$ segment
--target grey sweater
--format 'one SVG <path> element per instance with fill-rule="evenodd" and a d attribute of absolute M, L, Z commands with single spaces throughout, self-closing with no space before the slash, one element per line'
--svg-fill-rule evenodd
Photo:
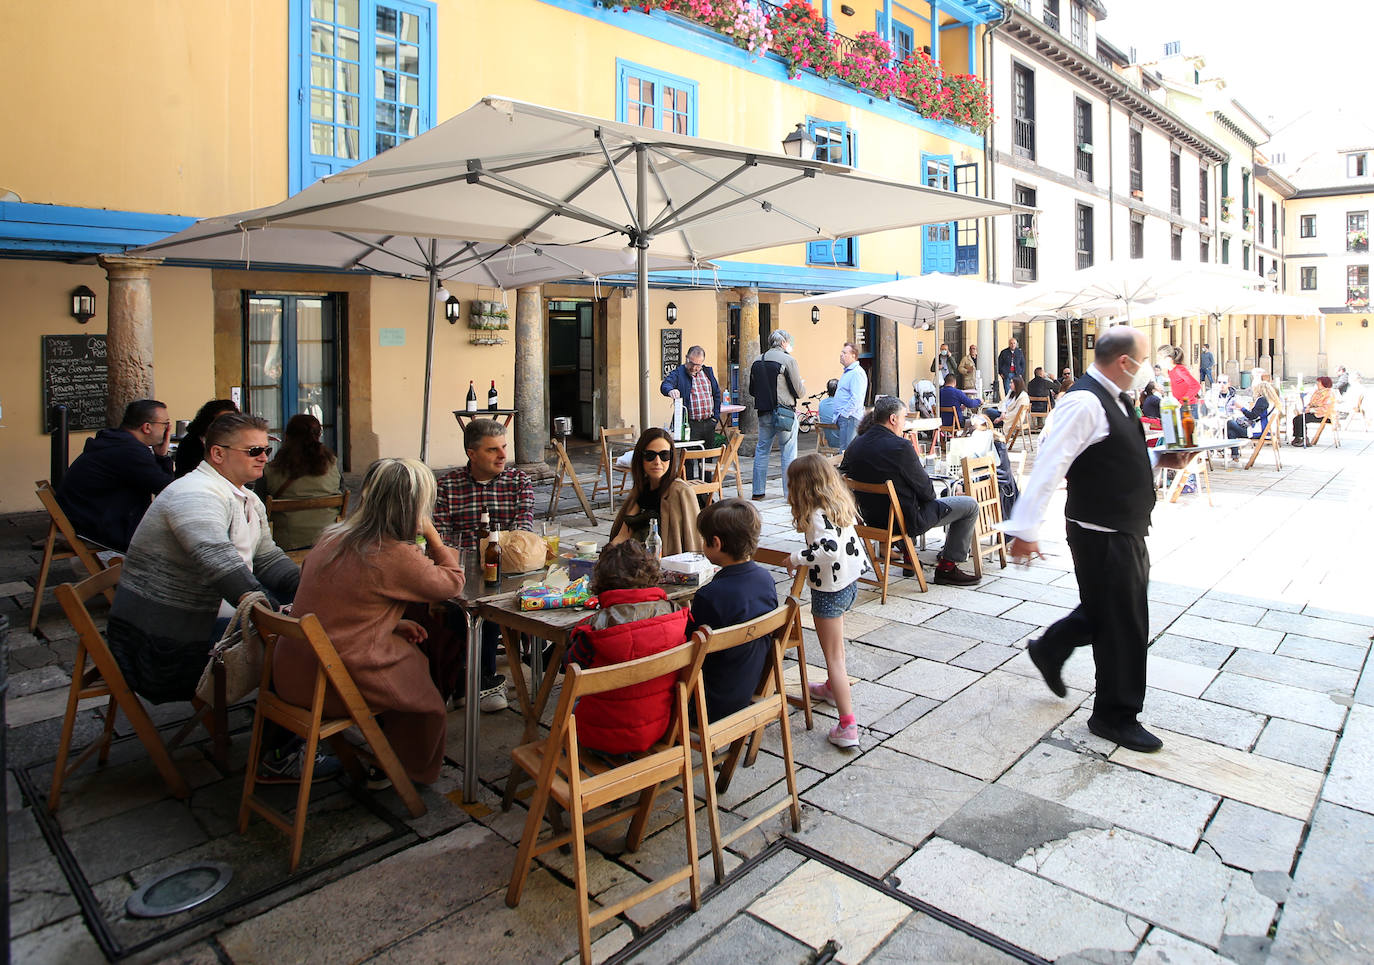
<path fill-rule="evenodd" d="M 263 503 L 257 496 L 238 489 L 204 461 L 196 470 L 169 485 L 154 501 L 132 538 L 110 615 L 108 635 L 111 648 L 131 688 L 153 702 L 189 699 L 205 664 L 223 602 L 234 605 L 244 593 L 255 590 L 266 592 L 280 602 L 294 598 L 300 570 L 272 541 Z M 234 542 L 252 546 L 251 567 L 240 555 Z"/>

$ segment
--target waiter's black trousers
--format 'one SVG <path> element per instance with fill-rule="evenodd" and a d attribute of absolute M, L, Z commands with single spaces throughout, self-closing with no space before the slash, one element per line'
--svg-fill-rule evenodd
<path fill-rule="evenodd" d="M 1127 533 L 1093 531 L 1071 522 L 1067 523 L 1067 539 L 1073 557 L 1080 599 L 1077 609 L 1048 628 L 1042 639 L 1045 654 L 1060 666 L 1077 646 L 1092 645 L 1096 668 L 1096 695 L 1092 717 L 1103 725 L 1115 727 L 1135 722 L 1143 707 L 1146 685 L 1146 662 L 1149 628 L 1147 591 L 1150 563 L 1144 538 Z"/>

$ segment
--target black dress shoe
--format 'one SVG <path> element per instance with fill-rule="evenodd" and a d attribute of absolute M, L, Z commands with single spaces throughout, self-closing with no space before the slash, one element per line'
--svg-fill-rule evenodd
<path fill-rule="evenodd" d="M 1062 679 L 1062 666 L 1058 667 L 1052 666 L 1047 656 L 1038 648 L 1041 643 L 1041 638 L 1029 642 L 1027 649 L 1029 657 L 1049 688 L 1057 697 L 1062 698 L 1067 697 L 1067 689 Z"/>
<path fill-rule="evenodd" d="M 977 575 L 960 570 L 957 566 L 943 568 L 937 565 L 933 579 L 934 583 L 942 585 L 967 586 L 979 584 L 980 580 Z"/>
<path fill-rule="evenodd" d="M 1113 727 L 1099 723 L 1090 717 L 1087 722 L 1088 729 L 1092 734 L 1131 750 L 1143 753 L 1152 753 L 1162 749 L 1163 742 L 1137 722 L 1131 722 L 1125 725 Z"/>
<path fill-rule="evenodd" d="M 766 494 L 754 494 L 751 499 L 758 501 L 767 499 Z"/>

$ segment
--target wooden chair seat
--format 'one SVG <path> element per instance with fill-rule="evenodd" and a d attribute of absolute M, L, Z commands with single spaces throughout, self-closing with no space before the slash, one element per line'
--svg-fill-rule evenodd
<path fill-rule="evenodd" d="M 422 816 L 427 810 L 367 704 L 363 698 L 315 614 L 291 619 L 257 604 L 251 617 L 264 643 L 264 657 L 238 822 L 240 834 L 246 831 L 254 811 L 287 834 L 291 842 L 289 868 L 293 874 L 299 866 L 317 747 L 325 739 L 357 780 L 364 775 L 352 745 L 336 735 L 356 725 L 412 817 Z M 271 721 L 303 739 L 302 768 L 294 815 L 290 818 L 254 794 L 261 755 L 264 722 Z M 304 642 L 312 648 L 318 662 L 311 706 L 307 708 L 289 703 L 271 691 L 274 652 L 279 636 Z M 326 695 L 332 691 L 345 703 L 348 716 L 329 719 L 322 714 Z"/>
<path fill-rule="evenodd" d="M 101 765 L 107 763 L 117 712 L 123 711 L 173 796 L 183 798 L 189 797 L 190 787 L 173 762 L 167 748 L 142 703 L 129 687 L 103 636 L 96 627 L 85 603 L 99 593 L 112 592 L 121 577 L 121 560 L 115 560 L 111 566 L 77 584 L 64 583 L 56 589 L 58 601 L 78 634 L 78 643 L 48 800 L 48 810 L 55 813 L 59 808 L 63 782 L 95 752 Z M 77 712 L 81 699 L 108 697 L 102 735 L 68 763 Z"/>
<path fill-rule="evenodd" d="M 616 465 L 616 459 L 627 449 L 632 449 L 638 440 L 638 434 L 633 426 L 619 428 L 600 428 L 601 453 L 598 468 L 598 478 L 590 498 L 595 501 L 600 490 L 604 484 L 608 494 L 610 512 L 614 513 L 616 494 L 623 494 L 629 484 L 629 468 Z M 613 488 L 613 483 L 617 474 L 619 478 L 618 488 Z M 617 446 L 621 447 L 621 452 L 616 451 Z"/>
<path fill-rule="evenodd" d="M 816 452 L 824 456 L 831 456 L 842 451 L 839 447 L 830 445 L 827 441 L 827 432 L 834 432 L 838 436 L 839 427 L 837 423 L 830 423 L 816 422 L 814 426 L 817 444 Z"/>
<path fill-rule="evenodd" d="M 1028 396 L 1027 432 L 1033 432 L 1042 430 L 1045 423 L 1049 416 L 1052 405 L 1052 399 L 1048 396 Z M 1036 411 L 1037 404 L 1043 404 L 1043 411 Z"/>
<path fill-rule="evenodd" d="M 549 505 L 546 518 L 551 519 L 558 515 L 561 492 L 565 484 L 571 486 L 584 512 L 593 525 L 597 524 L 598 520 L 583 488 L 584 483 L 593 485 L 593 499 L 595 494 L 595 487 L 601 478 L 600 474 L 585 480 L 579 477 L 562 441 L 554 437 L 549 444 L 554 450 L 557 462 Z"/>
<path fill-rule="evenodd" d="M 972 554 L 975 575 L 981 579 L 983 575 L 983 562 L 985 557 L 997 556 L 1003 570 L 1007 565 L 1007 555 L 1004 535 L 999 527 L 1002 520 L 1001 500 L 997 476 L 997 460 L 993 455 L 979 458 L 966 457 L 961 462 L 964 487 L 964 494 L 975 499 L 979 503 L 973 539 Z"/>
<path fill-rule="evenodd" d="M 1368 422 L 1364 407 L 1364 397 L 1361 395 L 1354 400 L 1350 408 L 1345 415 L 1345 422 L 1343 427 L 1345 431 L 1351 431 L 1354 419 L 1358 415 L 1361 421 L 1362 431 L 1368 431 Z"/>
<path fill-rule="evenodd" d="M 725 447 L 719 447 L 708 449 L 683 451 L 678 474 L 695 495 L 707 497 L 707 503 L 723 498 L 723 486 L 719 469 Z M 698 466 L 698 478 L 694 479 L 688 478 L 688 468 L 693 465 Z"/>
<path fill-rule="evenodd" d="M 718 465 L 717 473 L 721 482 L 722 492 L 728 478 L 732 473 L 736 482 L 738 498 L 744 498 L 744 484 L 739 459 L 739 453 L 743 439 L 743 435 L 739 429 L 730 427 L 725 431 L 726 441 Z"/>
<path fill-rule="evenodd" d="M 1034 441 L 1027 422 L 1029 407 L 1023 406 L 1017 409 L 1010 419 L 1004 419 L 1002 430 L 1005 438 L 1008 451 L 1012 450 L 1019 438 L 1022 442 L 1022 452 L 1029 451 Z"/>
<path fill-rule="evenodd" d="M 1311 423 L 1305 427 L 1308 441 L 1308 447 L 1313 447 L 1318 443 L 1326 426 L 1331 426 L 1336 449 L 1340 447 L 1340 422 L 1331 411 L 1327 411 L 1319 422 Z M 1316 427 L 1315 435 L 1312 432 L 1312 426 Z"/>
<path fill-rule="evenodd" d="M 694 659 L 702 645 L 692 641 L 644 658 L 589 670 L 576 666 L 569 666 L 549 734 L 544 739 L 520 745 L 511 752 L 514 765 L 535 778 L 536 782 L 506 897 L 507 906 L 517 907 L 535 856 L 571 844 L 578 915 L 579 949 L 583 965 L 591 965 L 591 927 L 685 880 L 689 880 L 692 909 L 700 907 L 700 878 L 696 836 L 692 754 L 687 732 L 688 697 L 699 685 L 700 658 Z M 629 818 L 625 847 L 633 853 L 641 845 L 660 786 L 676 783 L 682 789 L 686 864 L 614 903 L 590 910 L 585 835 Z M 669 725 L 660 742 L 641 754 L 627 755 L 613 763 L 580 747 L 574 708 L 579 699 L 643 683 L 675 674 L 673 708 Z M 588 820 L 589 812 L 633 794 L 637 802 Z M 547 810 L 554 834 L 540 841 L 541 826 Z M 572 828 L 562 831 L 561 812 L 566 812 Z"/>
<path fill-rule="evenodd" d="M 846 477 L 845 481 L 852 492 L 859 494 L 886 495 L 889 502 L 889 513 L 886 527 L 878 527 L 865 524 L 861 517 L 855 528 L 869 555 L 875 575 L 870 577 L 860 577 L 861 581 L 879 587 L 881 591 L 881 603 L 886 602 L 894 549 L 904 549 L 917 578 L 921 592 L 927 592 L 928 588 L 914 542 L 907 530 L 902 509 L 898 501 L 893 483 L 889 480 L 881 484 L 863 483 Z"/>
<path fill-rule="evenodd" d="M 723 848 L 789 808 L 793 832 L 800 831 L 801 817 L 788 715 L 789 709 L 782 671 L 783 642 L 795 618 L 799 620 L 799 602 L 791 596 L 784 605 L 753 621 L 720 629 L 702 627 L 696 633 L 698 662 L 712 654 L 747 645 L 761 637 L 768 636 L 768 652 L 764 671 L 751 704 L 716 721 L 708 722 L 704 685 L 699 684 L 695 692 L 696 724 L 691 743 L 700 752 L 716 883 L 724 881 Z M 717 794 L 727 791 L 738 763 L 751 737 L 756 745 L 764 730 L 773 722 L 779 725 L 787 792 L 780 801 L 758 811 L 728 834 L 722 834 Z M 712 779 L 718 753 L 724 751 L 717 777 Z"/>
<path fill-rule="evenodd" d="M 107 567 L 97 554 L 109 548 L 79 536 L 57 501 L 54 490 L 49 481 L 41 480 L 35 483 L 36 494 L 50 518 L 32 604 L 29 629 L 32 634 L 36 629 L 52 562 L 74 558 L 79 559 L 90 575 L 95 576 Z M 108 601 L 113 602 L 113 588 L 104 591 Z"/>
<path fill-rule="evenodd" d="M 1260 453 L 1264 448 L 1269 447 L 1273 452 L 1276 470 L 1281 470 L 1281 450 L 1278 437 L 1279 433 L 1279 427 L 1284 421 L 1284 413 L 1279 409 L 1271 412 L 1260 435 L 1253 438 L 1250 456 L 1244 468 L 1247 470 L 1251 469 Z"/>

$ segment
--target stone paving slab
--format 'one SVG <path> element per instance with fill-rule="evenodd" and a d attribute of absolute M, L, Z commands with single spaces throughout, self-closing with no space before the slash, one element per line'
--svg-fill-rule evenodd
<path fill-rule="evenodd" d="M 1024 601 L 1002 614 L 1007 619 L 1030 624 L 1038 628 L 1045 628 L 1069 615 L 1072 611 L 1073 607 L 1057 606 L 1037 601 Z"/>
<path fill-rule="evenodd" d="M 1322 772 L 1327 769 L 1337 737 L 1335 733 L 1324 729 L 1279 718 L 1273 718 L 1265 725 L 1264 730 L 1254 748 L 1254 753 Z"/>
<path fill-rule="evenodd" d="M 1214 669 L 1219 669 L 1234 651 L 1232 647 L 1165 632 L 1156 638 L 1150 646 L 1150 658 L 1158 656 Z"/>
<path fill-rule="evenodd" d="M 746 961 L 754 965 L 788 965 L 805 959 L 814 950 L 808 945 L 799 941 L 777 928 L 749 915 L 741 915 L 733 919 L 707 943 L 698 946 L 690 953 L 677 961 L 685 965 L 730 965 Z"/>
<path fill-rule="evenodd" d="M 945 701 L 982 677 L 979 672 L 918 657 L 879 680 L 883 685 L 939 701 Z"/>
<path fill-rule="evenodd" d="M 1276 654 L 1267 654 L 1239 649 L 1225 664 L 1224 671 L 1290 685 L 1324 694 L 1335 693 L 1352 694 L 1360 676 L 1356 671 Z"/>
<path fill-rule="evenodd" d="M 1184 614 L 1168 626 L 1169 631 L 1174 634 L 1232 647 L 1238 647 L 1272 653 L 1276 650 L 1283 636 L 1283 630 L 1272 628 L 1260 628 L 1213 619 Z"/>
<path fill-rule="evenodd" d="M 1143 754 L 1118 747 L 1111 755 L 1109 760 L 1222 796 L 1239 800 L 1282 814 L 1306 820 L 1315 804 L 1321 781 L 1319 775 L 1302 768 L 1213 744 L 1156 728 L 1156 732 L 1165 743 L 1165 750 L 1152 754 Z"/>
<path fill-rule="evenodd" d="M 1345 707 L 1328 696 L 1293 686 L 1222 671 L 1203 694 L 1207 700 L 1255 712 L 1309 724 L 1331 730 L 1339 730 L 1345 718 Z"/>
<path fill-rule="evenodd" d="M 1235 800 L 1222 801 L 1203 836 L 1204 840 L 1225 864 L 1252 872 L 1275 871 L 1286 876 L 1291 868 L 1305 826 L 1301 820 L 1276 814 Z"/>
<path fill-rule="evenodd" d="M 1253 746 L 1265 725 L 1265 717 L 1258 713 L 1148 687 L 1142 719 L 1149 727 L 1158 727 L 1241 750 L 1247 750 Z"/>
<path fill-rule="evenodd" d="M 1182 661 L 1176 661 L 1155 653 L 1152 649 L 1147 662 L 1147 677 L 1149 686 L 1191 697 L 1200 697 L 1216 676 L 1217 670 Z"/>
<path fill-rule="evenodd" d="M 890 594 L 886 603 L 876 600 L 854 607 L 854 612 L 911 625 L 921 625 L 947 608 L 942 605 L 915 600 Z"/>
<path fill-rule="evenodd" d="M 914 580 L 908 580 L 892 588 L 891 592 L 908 599 L 927 604 L 995 616 L 1004 613 L 1017 605 L 1016 600 L 987 593 L 981 587 L 955 587 L 928 582 L 928 590 L 922 593 Z"/>
<path fill-rule="evenodd" d="M 887 741 L 886 746 L 984 780 L 993 780 L 1076 708 L 1085 695 L 1071 690 L 1069 700 L 1055 699 L 1039 680 L 1034 680 L 998 670 L 991 673 Z"/>
<path fill-rule="evenodd" d="M 1091 950 L 1133 951 L 1148 927 L 1145 921 L 1037 876 L 936 837 L 895 871 L 899 889 L 1051 961 Z"/>
<path fill-rule="evenodd" d="M 989 643 L 979 643 L 978 645 L 950 661 L 953 665 L 985 673 L 994 669 L 1016 656 L 1019 651 L 1013 647 L 1005 647 Z"/>
<path fill-rule="evenodd" d="M 1374 708 L 1354 706 L 1350 713 L 1322 792 L 1322 797 L 1337 804 L 1374 815 Z"/>
<path fill-rule="evenodd" d="M 949 634 L 919 626 L 911 626 L 900 623 L 891 623 L 876 631 L 867 633 L 859 639 L 865 642 L 909 655 L 947 662 L 978 645 L 979 641 L 964 636 Z M 846 633 L 848 629 L 850 615 L 846 615 Z"/>
<path fill-rule="evenodd" d="M 1162 928 L 1156 927 L 1151 929 L 1145 941 L 1133 961 L 1135 965 L 1179 965 L 1183 963 L 1190 965 L 1228 965 L 1232 960 L 1221 956 L 1202 945 L 1176 935 Z"/>
<path fill-rule="evenodd" d="M 1208 594 L 1187 608 L 1186 614 L 1194 616 L 1222 620 L 1228 622 L 1253 626 L 1258 624 L 1267 611 L 1267 607 L 1220 600 Z"/>
<path fill-rule="evenodd" d="M 840 947 L 838 961 L 858 964 L 913 912 L 906 904 L 818 862 L 808 861 L 748 907 L 749 912 L 814 949 L 833 939 Z"/>
<path fill-rule="evenodd" d="M 920 912 L 910 917 L 892 933 L 884 944 L 865 960 L 865 965 L 948 965 L 953 962 L 962 965 L 1011 965 L 1018 960 Z"/>
<path fill-rule="evenodd" d="M 1004 780 L 988 785 L 936 830 L 936 838 L 951 842 L 1007 864 L 1013 864 L 1028 852 L 1048 842 L 1064 838 L 1076 831 L 1091 827 L 1106 828 L 1111 824 L 1097 817 L 1014 788 Z"/>
<path fill-rule="evenodd" d="M 1079 601 L 1077 590 L 1024 582 L 1018 579 L 1002 578 L 989 582 L 985 581 L 979 588 L 980 593 L 1004 596 L 1025 601 L 1033 601 L 1069 609 L 1076 607 Z"/>
<path fill-rule="evenodd" d="M 1264 936 L 1277 909 L 1276 903 L 1257 891 L 1249 875 L 1226 867 L 1212 853 L 1190 853 L 1125 830 L 1090 829 L 1076 832 L 1063 841 L 1048 843 L 1017 862 L 1017 867 L 1134 914 L 1216 949 L 1225 935 Z"/>
<path fill-rule="evenodd" d="M 1340 643 L 1293 633 L 1287 633 L 1276 652 L 1281 655 L 1306 661 L 1330 665 L 1358 671 L 1364 666 L 1368 652 L 1368 647 Z"/>
<path fill-rule="evenodd" d="M 1044 742 L 1032 750 L 999 779 L 998 786 L 1006 786 L 1096 817 L 1100 820 L 1150 836 L 1188 851 L 1195 847 L 1220 800 L 1216 795 L 1104 761 L 1092 754 L 1078 753 Z"/>
<path fill-rule="evenodd" d="M 1350 645 L 1368 647 L 1370 642 L 1371 630 L 1368 626 L 1298 614 L 1270 612 L 1260 622 L 1261 627 L 1334 641 Z"/>
<path fill-rule="evenodd" d="M 1005 646 L 1010 645 L 1036 631 L 1037 627 L 1027 623 L 963 611 L 949 610 L 925 621 L 926 626 L 958 636 L 962 636 Z"/>

